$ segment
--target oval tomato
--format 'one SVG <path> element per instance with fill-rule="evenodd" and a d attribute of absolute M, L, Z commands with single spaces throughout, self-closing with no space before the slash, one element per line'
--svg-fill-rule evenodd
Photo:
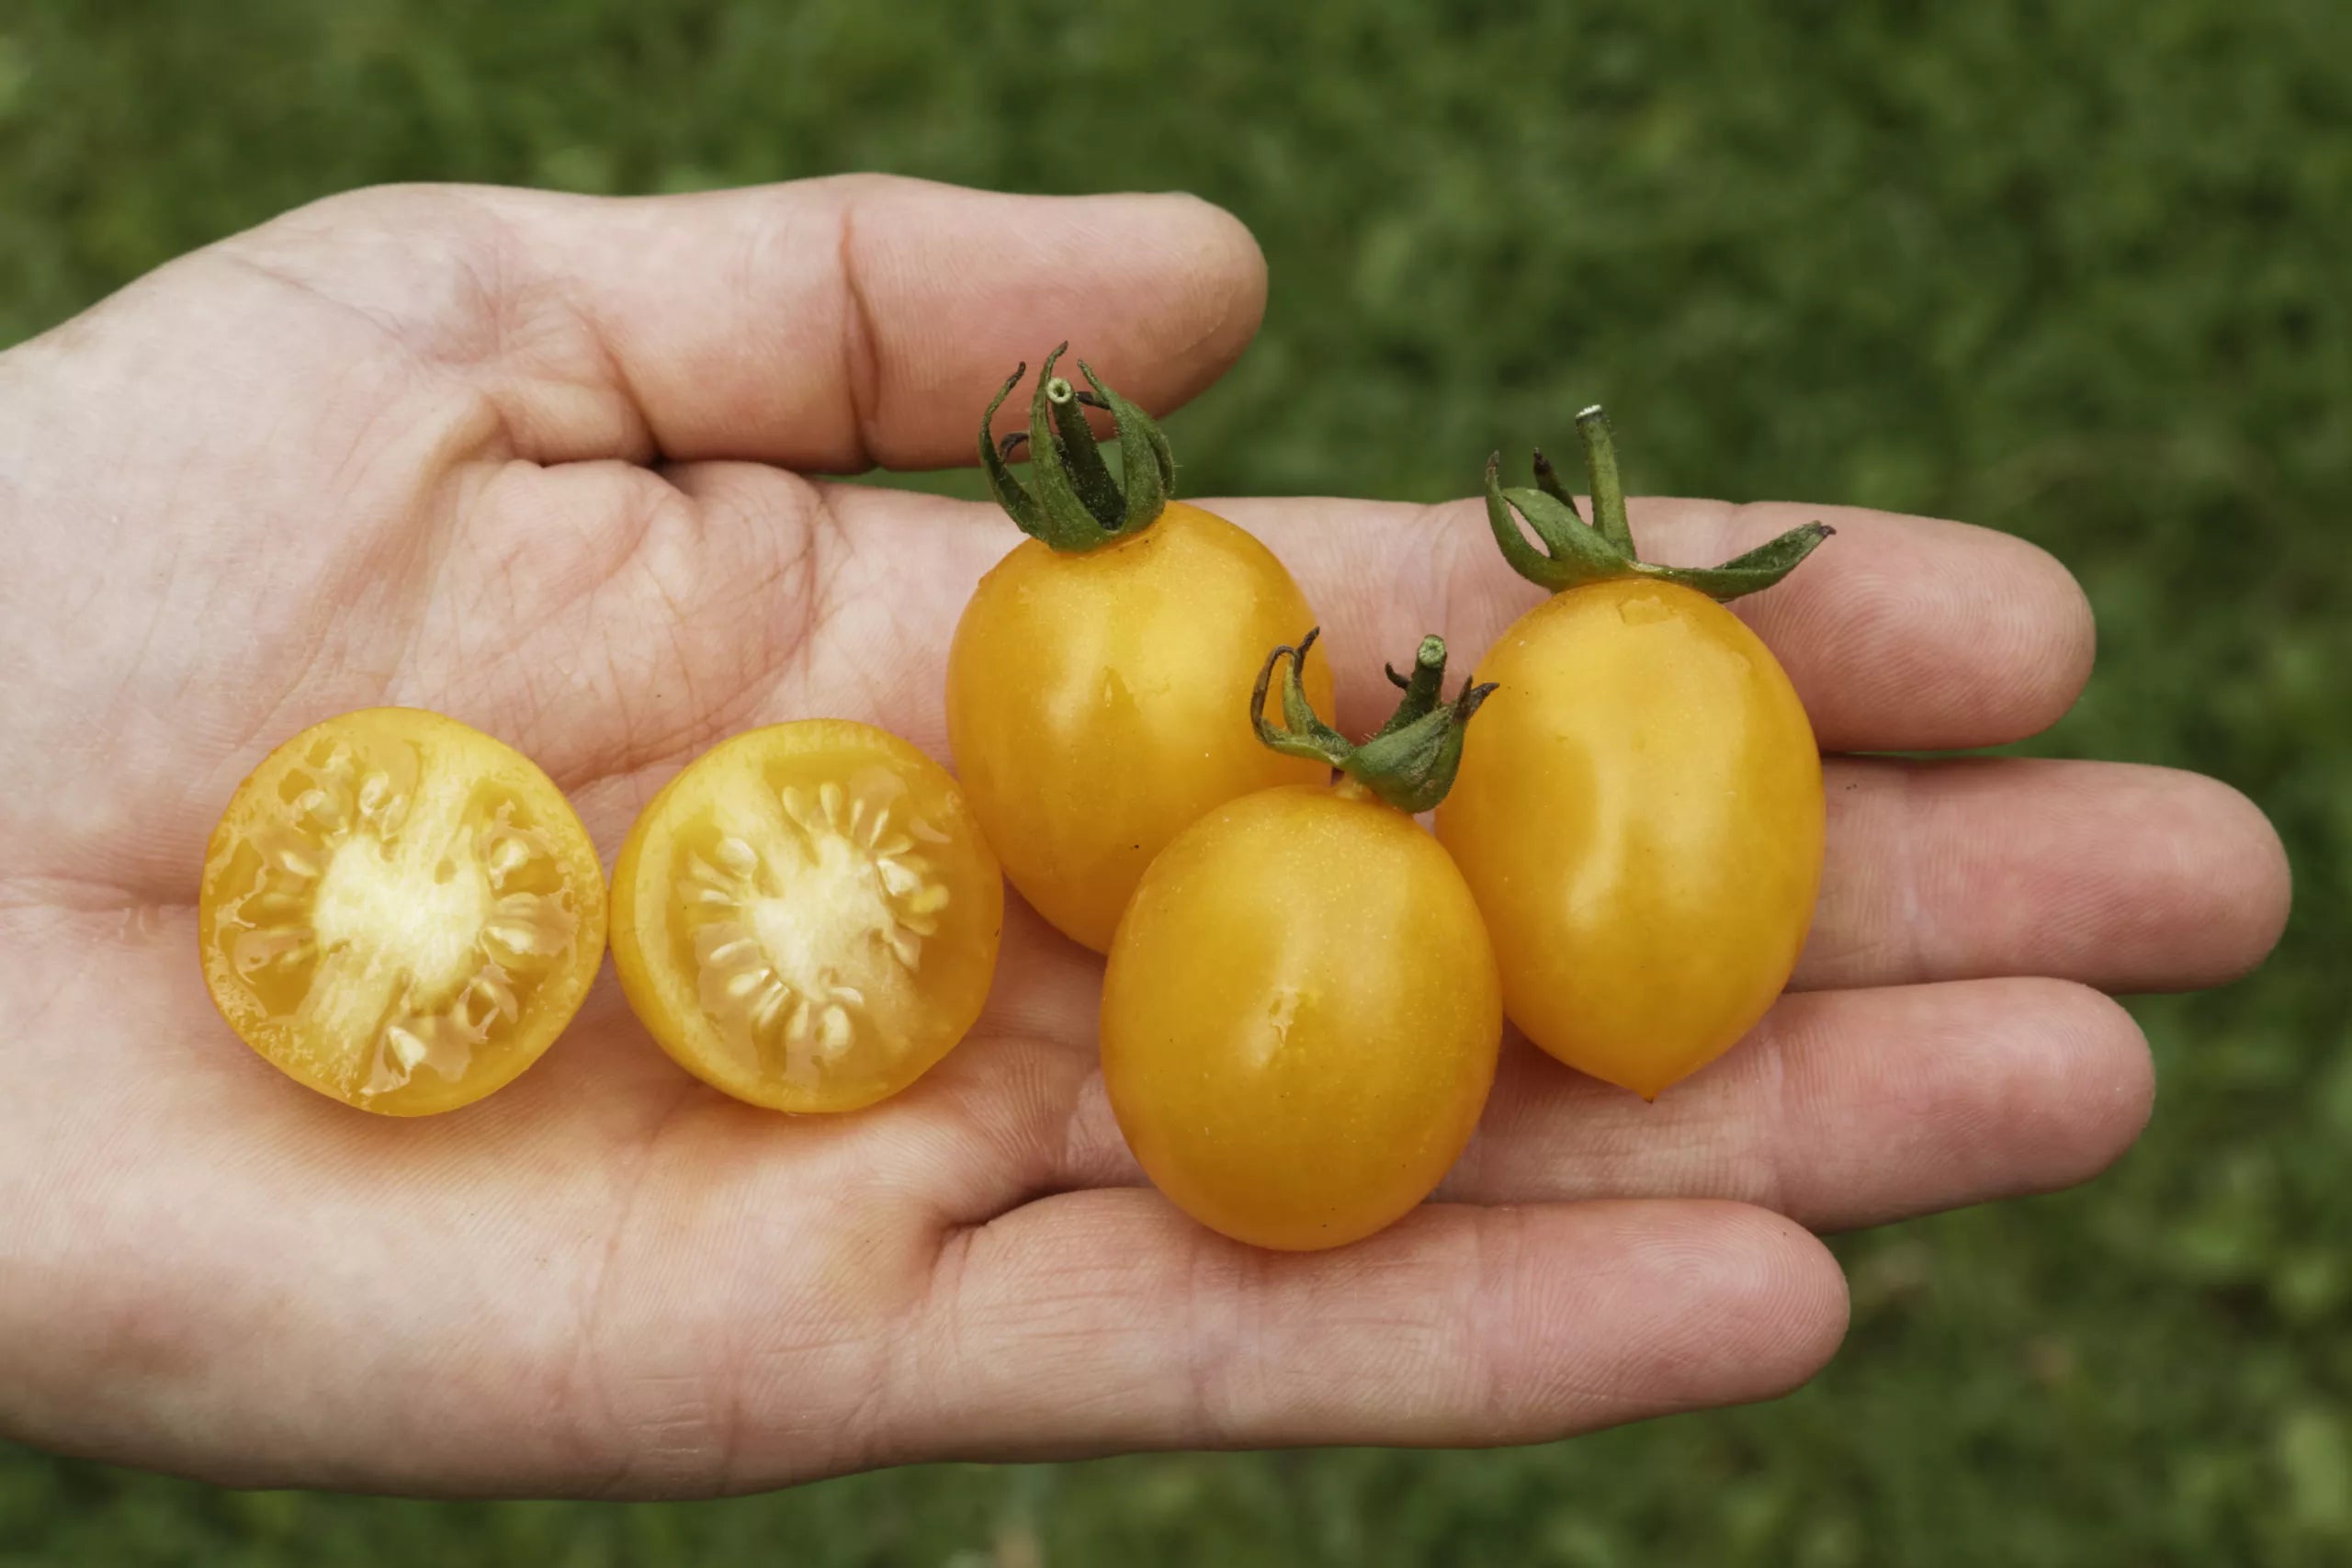
<path fill-rule="evenodd" d="M 1455 1160 L 1475 1128 L 1494 1077 L 1502 1018 L 1495 958 L 1470 889 L 1442 848 L 1401 808 L 1366 786 L 1393 782 L 1369 774 L 1330 786 L 1276 787 L 1222 806 L 1178 836 L 1147 871 L 1120 925 L 1109 959 L 1101 1010 L 1102 1069 L 1111 1105 L 1128 1145 L 1153 1182 L 1185 1212 L 1221 1234 L 1267 1248 L 1306 1249 L 1343 1245 L 1385 1227 L 1421 1201 Z M 1343 767 L 1363 751 L 1340 745 L 1329 753 Z"/>
<path fill-rule="evenodd" d="M 1500 960 L 1507 1011 L 1532 1041 L 1570 1066 L 1649 1097 L 1717 1056 L 1753 1027 L 1781 991 L 1797 959 L 1815 904 L 1823 857 L 1824 807 L 1819 758 L 1804 708 L 1778 662 L 1741 621 L 1704 595 L 1671 584 L 1633 579 L 1577 588 L 1537 605 L 1489 650 L 1476 674 L 1495 685 L 1437 829 L 1476 892 Z"/>
<path fill-rule="evenodd" d="M 614 873 L 613 944 L 616 968 L 632 1008 L 662 1046 L 687 1070 L 738 1100 L 790 1112 L 850 1111 L 899 1092 L 940 1060 L 967 1032 L 983 1008 L 994 969 L 1002 915 L 1002 876 L 954 779 L 916 748 L 889 733 L 852 721 L 815 719 L 768 727 L 734 737 L 695 760 L 651 800 L 629 832 Z"/>
<path fill-rule="evenodd" d="M 462 1107 L 504 1085 L 535 1061 L 571 1019 L 594 979 L 605 947 L 605 890 L 595 849 L 559 788 L 527 758 L 458 722 L 418 709 L 378 708 L 349 713 L 307 729 L 271 753 L 236 792 L 210 840 L 199 894 L 198 924 L 205 981 L 224 1019 L 263 1057 L 317 1091 L 371 1112 L 414 1116 Z"/>
<path fill-rule="evenodd" d="M 1477 670 L 1496 689 L 1436 828 L 1476 894 L 1497 948 L 1508 1015 L 1538 1046 L 1574 1067 L 1650 1098 L 1724 1053 L 1758 1021 L 1787 983 L 1808 930 L 1821 876 L 1825 818 L 1819 754 L 1804 710 L 1784 671 L 1758 637 L 1717 601 L 1779 581 L 1828 531 L 1803 528 L 1722 568 L 1696 571 L 1641 566 L 1633 557 L 1605 425 L 1595 409 L 1583 417 L 1593 460 L 1595 522 L 1588 529 L 1555 487 L 1501 494 L 1489 466 L 1489 513 L 1506 551 L 1532 554 L 1504 506 L 1519 504 L 1554 550 L 1521 570 L 1558 591 L 1506 631 Z"/>
<path fill-rule="evenodd" d="M 961 618 L 949 652 L 946 705 L 950 741 L 960 778 L 1012 885 L 1059 931 L 1097 952 L 1107 950 L 1121 911 L 1147 864 L 1181 829 L 1220 803 L 1268 786 L 1318 781 L 1323 770 L 1258 746 L 1244 701 L 1267 647 L 1301 636 L 1314 622 L 1303 595 L 1279 560 L 1254 537 L 1212 513 L 1163 499 L 1150 444 L 1159 434 L 1144 414 L 1103 389 L 1118 406 L 1127 485 L 1114 528 L 1070 506 L 1059 530 L 1001 464 L 990 465 L 1000 500 L 1035 533 L 983 577 Z M 1094 457 L 1082 420 L 1032 413 L 1040 496 Z M 1330 676 L 1318 657 L 1305 676 L 1316 699 L 1329 703 Z M 1050 357 L 1041 375 L 1037 404 L 1056 387 Z"/>

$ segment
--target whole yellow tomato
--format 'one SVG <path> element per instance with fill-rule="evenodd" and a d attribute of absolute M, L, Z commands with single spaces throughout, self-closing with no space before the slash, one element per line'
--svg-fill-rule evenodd
<path fill-rule="evenodd" d="M 662 1047 L 687 1070 L 739 1100 L 787 1111 L 831 1111 L 859 1108 L 903 1089 L 944 1055 L 977 1020 L 990 987 L 1002 918 L 1001 875 L 952 777 L 912 745 L 882 730 L 846 720 L 814 719 L 768 727 L 734 737 L 694 761 L 650 802 L 628 834 L 614 872 L 612 942 L 616 968 L 631 1007 Z"/>
<path fill-rule="evenodd" d="M 1436 828 L 1476 894 L 1497 947 L 1508 1015 L 1539 1046 L 1572 1066 L 1650 1098 L 1723 1054 L 1757 1022 L 1788 982 L 1810 923 L 1821 874 L 1825 817 L 1819 754 L 1802 703 L 1770 650 L 1718 601 L 1777 582 L 1829 532 L 1816 524 L 1717 569 L 1647 567 L 1634 557 L 1606 424 L 1597 408 L 1579 417 L 1592 458 L 1595 524 L 1586 527 L 1545 467 L 1542 491 L 1500 491 L 1492 461 L 1487 478 L 1490 523 L 1516 568 L 1558 592 L 1511 626 L 1482 661 L 1476 677 L 1497 688 Z M 1510 517 L 1515 503 L 1552 549 L 1537 553 Z"/>
<path fill-rule="evenodd" d="M 1306 602 L 1280 561 L 1254 537 L 1212 513 L 1165 499 L 1172 472 L 1164 438 L 1148 417 L 1085 370 L 1099 396 L 1091 400 L 1052 374 L 1056 351 L 1042 369 L 1030 419 L 1031 487 L 1013 479 L 988 423 L 1022 373 L 1018 370 L 984 415 L 980 443 L 998 500 L 1030 535 L 981 580 L 956 628 L 948 660 L 946 707 L 950 741 L 962 784 L 1012 882 L 1051 924 L 1082 944 L 1102 952 L 1144 868 L 1177 833 L 1218 804 L 1264 787 L 1318 780 L 1318 767 L 1259 746 L 1243 706 L 1265 648 L 1297 637 L 1314 623 Z M 1125 478 L 1114 481 L 1086 427 L 1082 403 L 1111 407 L 1118 422 Z M 1307 689 L 1328 703 L 1330 677 L 1318 657 L 1306 671 Z"/>
<path fill-rule="evenodd" d="M 606 891 L 594 843 L 559 789 L 528 758 L 461 723 L 420 709 L 374 708 L 345 714 L 306 729 L 269 754 L 236 791 L 210 840 L 199 893 L 198 928 L 205 982 L 224 1019 L 258 1054 L 311 1089 L 362 1110 L 403 1117 L 448 1111 L 483 1098 L 527 1068 L 559 1035 L 582 1002 L 605 953 Z"/>
<path fill-rule="evenodd" d="M 1443 791 L 1476 693 L 1449 705 L 1423 705 L 1419 731 L 1386 746 L 1408 724 L 1354 749 L 1326 729 L 1274 733 L 1287 747 L 1346 770 L 1339 784 L 1276 787 L 1220 806 L 1178 836 L 1148 869 L 1119 927 L 1107 968 L 1101 1016 L 1102 1070 L 1111 1105 L 1130 1147 L 1156 1186 L 1196 1220 L 1233 1238 L 1269 1248 L 1308 1249 L 1342 1245 L 1385 1227 L 1421 1201 L 1456 1159 L 1477 1122 L 1494 1076 L 1502 1018 L 1494 956 L 1470 889 L 1442 848 L 1409 815 Z M 1293 661 L 1286 707 L 1305 705 Z M 1434 696 L 1426 649 L 1416 680 Z"/>

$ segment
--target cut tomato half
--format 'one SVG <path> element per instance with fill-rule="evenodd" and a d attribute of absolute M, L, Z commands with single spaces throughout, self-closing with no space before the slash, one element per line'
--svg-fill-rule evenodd
<path fill-rule="evenodd" d="M 796 1112 L 854 1110 L 901 1090 L 941 1059 L 978 1020 L 992 979 L 1002 919 L 1002 874 L 954 778 L 909 742 L 865 724 L 823 718 L 775 726 L 737 736 L 697 759 L 653 798 L 630 832 L 616 867 L 613 944 L 625 993 L 652 1035 L 682 1066 L 718 1089 L 751 1103 Z"/>
<path fill-rule="evenodd" d="M 223 1018 L 263 1057 L 319 1092 L 365 1110 L 392 1115 L 424 1115 L 471 1103 L 509 1082 L 545 1052 L 578 1010 L 602 962 L 606 893 L 593 842 L 556 784 L 525 756 L 458 722 L 420 709 L 376 708 L 350 713 L 307 729 L 272 753 L 237 790 L 209 844 L 198 904 L 204 978 Z"/>

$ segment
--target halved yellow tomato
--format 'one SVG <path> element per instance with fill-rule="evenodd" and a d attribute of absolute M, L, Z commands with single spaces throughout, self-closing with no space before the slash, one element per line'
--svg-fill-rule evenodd
<path fill-rule="evenodd" d="M 613 947 L 625 994 L 655 1039 L 683 1066 L 715 1088 L 752 1103 L 793 1112 L 854 1110 L 900 1091 L 940 1060 L 968 1031 L 985 1004 L 995 964 L 1002 917 L 1002 874 L 954 778 L 915 747 L 880 729 L 846 720 L 813 719 L 769 727 L 735 737 L 695 761 L 650 802 L 628 837 L 615 871 Z"/>
<path fill-rule="evenodd" d="M 602 961 L 606 894 L 594 845 L 559 789 L 530 760 L 490 737 L 429 711 L 390 707 L 354 711 L 305 730 L 270 754 L 235 793 L 210 841 L 200 888 L 198 924 L 205 981 L 224 1019 L 262 1056 L 311 1089 L 363 1110 L 394 1115 L 422 1115 L 466 1105 L 505 1085 L 537 1058 L 575 1014 Z"/>

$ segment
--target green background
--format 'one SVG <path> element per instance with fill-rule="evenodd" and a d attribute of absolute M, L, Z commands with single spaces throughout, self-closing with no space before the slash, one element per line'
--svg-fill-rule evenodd
<path fill-rule="evenodd" d="M 1172 423 L 1192 491 L 1462 493 L 1487 447 L 1563 440 L 1574 408 L 1607 398 L 1638 489 L 1862 503 L 1974 519 L 2044 544 L 2081 575 L 2102 618 L 2099 669 L 2081 709 L 2033 749 L 2182 764 L 2229 778 L 2274 814 L 2295 856 L 2299 908 L 2283 951 L 2256 978 L 2216 995 L 2140 1005 L 2163 1075 L 2158 1115 L 2141 1148 L 2089 1190 L 1847 1237 L 1856 1318 L 1845 1353 L 1812 1389 L 1780 1404 L 1493 1455 L 1348 1451 L 906 1471 L 711 1505 L 442 1505 L 234 1493 L 0 1448 L 0 1562 L 1092 1564 L 2330 1563 L 2352 1560 L 2351 981 L 2347 975 L 2352 547 L 2352 8 L 2328 0 L 1973 0 L 1969 4 L 1275 6 L 1261 0 L 995 0 L 928 11 L 857 0 L 807 5 L 264 0 L 150 6 L 22 0 L 0 13 L 0 344 L 45 328 L 161 260 L 321 194 L 376 180 L 456 178 L 641 192 L 879 168 L 1018 190 L 1190 187 L 1252 225 L 1273 269 L 1265 335 L 1230 380 Z"/>

